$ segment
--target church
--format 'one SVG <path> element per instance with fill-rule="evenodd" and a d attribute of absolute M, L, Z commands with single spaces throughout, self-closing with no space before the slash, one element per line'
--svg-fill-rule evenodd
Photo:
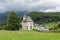
<path fill-rule="evenodd" d="M 22 30 L 32 30 L 34 27 L 34 23 L 30 17 L 29 16 L 25 16 L 24 14 L 23 19 L 21 23 L 22 27 Z"/>
<path fill-rule="evenodd" d="M 21 30 L 31 30 L 35 29 L 40 30 L 49 30 L 49 28 L 45 26 L 34 23 L 32 19 L 31 20 L 30 16 L 28 16 L 24 15 L 23 18 L 22 22 L 20 23 L 22 26 Z"/>

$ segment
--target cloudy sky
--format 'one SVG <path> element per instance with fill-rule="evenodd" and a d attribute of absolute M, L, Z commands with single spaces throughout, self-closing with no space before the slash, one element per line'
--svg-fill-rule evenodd
<path fill-rule="evenodd" d="M 60 12 L 60 0 L 0 0 L 0 12 L 4 12 L 13 11 L 22 11 L 26 10 L 31 11 L 37 11 L 50 12 Z"/>

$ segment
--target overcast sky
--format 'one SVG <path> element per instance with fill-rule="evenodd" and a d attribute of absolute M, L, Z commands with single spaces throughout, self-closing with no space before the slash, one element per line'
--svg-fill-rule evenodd
<path fill-rule="evenodd" d="M 32 11 L 36 11 L 49 12 L 60 12 L 60 0 L 0 0 L 0 12 L 4 12 L 13 11 L 22 11 L 27 10 Z"/>

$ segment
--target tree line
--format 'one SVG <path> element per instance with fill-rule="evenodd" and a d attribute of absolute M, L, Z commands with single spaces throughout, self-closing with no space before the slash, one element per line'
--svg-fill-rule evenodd
<path fill-rule="evenodd" d="M 35 23 L 40 24 L 52 22 L 59 22 L 60 20 L 60 12 L 32 12 L 28 14 L 32 19 Z M 0 25 L 0 29 L 3 30 L 18 30 L 23 27 L 20 25 L 20 24 L 22 20 L 22 17 L 18 16 L 17 13 L 16 13 L 12 11 L 10 13 L 9 11 L 7 22 L 5 23 L 1 23 Z M 59 23 L 57 27 L 60 28 L 60 24 Z M 55 28 L 56 30 L 56 27 Z"/>
<path fill-rule="evenodd" d="M 60 12 L 32 12 L 28 15 L 33 19 L 33 21 L 38 24 L 44 23 L 55 22 L 59 22 L 60 20 Z"/>

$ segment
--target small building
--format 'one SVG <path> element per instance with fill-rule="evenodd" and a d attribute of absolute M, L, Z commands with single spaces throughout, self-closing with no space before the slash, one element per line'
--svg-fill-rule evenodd
<path fill-rule="evenodd" d="M 39 30 L 47 30 L 48 32 L 49 28 L 46 26 L 40 25 Z"/>

